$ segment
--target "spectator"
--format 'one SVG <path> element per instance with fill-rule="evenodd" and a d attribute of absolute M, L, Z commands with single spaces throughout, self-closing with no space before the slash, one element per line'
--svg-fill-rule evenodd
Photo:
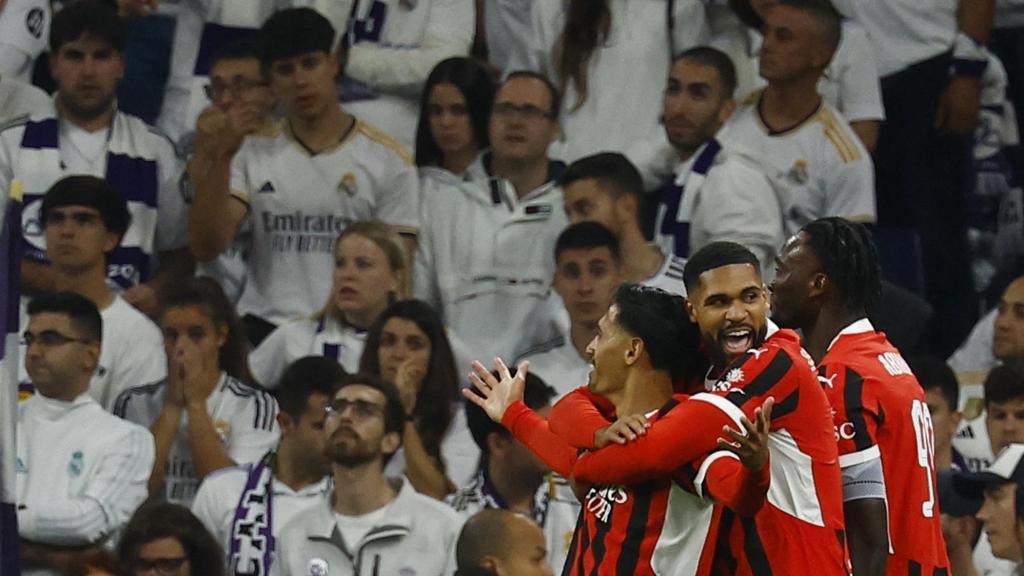
<path fill-rule="evenodd" d="M 185 507 L 171 503 L 151 502 L 141 507 L 134 515 L 126 528 L 118 546 L 122 566 L 132 576 L 148 575 L 155 572 L 162 575 L 185 576 L 221 576 L 225 574 L 222 550 L 216 541 L 193 514 Z"/>
<path fill-rule="evenodd" d="M 335 242 L 334 272 L 331 293 L 322 310 L 314 317 L 291 320 L 274 330 L 251 354 L 249 360 L 255 379 L 269 389 L 275 387 L 286 367 L 297 359 L 310 354 L 326 356 L 336 361 L 350 374 L 357 371 L 368 331 L 389 304 L 408 296 L 408 268 L 401 237 L 384 223 L 366 221 L 350 224 Z"/>
<path fill-rule="evenodd" d="M 360 363 L 360 371 L 383 378 L 398 389 L 406 418 L 402 430 L 402 446 L 388 463 L 387 476 L 405 475 L 418 492 L 440 499 L 453 490 L 452 478 L 460 482 L 471 474 L 477 452 L 473 449 L 466 455 L 465 419 L 458 397 L 459 383 L 453 353 L 443 326 L 434 311 L 422 301 L 408 300 L 395 303 L 382 313 L 367 336 L 366 345 Z"/>
<path fill-rule="evenodd" d="M 95 0 L 83 0 L 67 6 L 56 15 L 50 33 L 51 70 L 59 90 L 47 114 L 10 124 L 0 131 L 0 191 L 6 194 L 18 189 L 24 192 L 23 233 L 26 243 L 26 259 L 22 269 L 23 293 L 53 290 L 53 272 L 46 264 L 44 235 L 39 220 L 39 206 L 47 189 L 64 176 L 79 174 L 104 178 L 127 199 L 133 221 L 121 246 L 111 255 L 107 275 L 124 291 L 124 300 L 150 314 L 157 309 L 157 291 L 170 280 L 186 275 L 191 269 L 191 259 L 185 247 L 185 206 L 180 190 L 181 167 L 172 144 L 140 120 L 114 109 L 115 89 L 123 73 L 124 26 L 111 6 Z"/>
<path fill-rule="evenodd" d="M 955 375 L 947 363 L 934 356 L 920 356 L 907 359 L 912 371 L 923 388 L 931 420 L 934 440 L 934 462 L 936 471 L 941 472 L 952 469 L 965 470 L 967 466 L 962 457 L 953 448 L 953 440 L 961 420 L 961 414 L 959 410 L 959 386 Z"/>
<path fill-rule="evenodd" d="M 979 471 L 989 466 L 993 461 L 994 456 L 1007 444 L 1024 442 L 1024 359 L 1016 358 L 993 369 L 985 380 L 984 389 L 984 410 L 979 417 L 962 423 L 953 442 L 954 448 L 963 456 L 969 471 Z"/>
<path fill-rule="evenodd" d="M 187 280 L 167 296 L 159 322 L 164 335 L 164 344 L 168 365 L 168 379 L 157 383 L 128 389 L 117 398 L 114 411 L 118 416 L 149 427 L 156 439 L 156 462 L 149 484 L 151 492 L 168 501 L 190 505 L 200 481 L 212 472 L 232 466 L 256 462 L 278 442 L 280 431 L 276 420 L 277 404 L 269 394 L 246 385 L 245 341 L 238 321 L 219 287 L 211 279 Z"/>
<path fill-rule="evenodd" d="M 130 305 L 107 285 L 107 260 L 119 244 L 132 219 L 124 198 L 106 181 L 90 176 L 69 176 L 55 183 L 43 198 L 40 215 L 56 290 L 76 293 L 88 299 L 99 308 L 105 330 L 98 366 L 91 379 L 89 392 L 105 410 L 111 411 L 118 395 L 128 388 L 160 381 L 166 377 L 166 363 L 161 332 L 152 321 Z M 28 375 L 22 374 L 20 380 L 26 383 Z"/>
<path fill-rule="evenodd" d="M 982 498 L 980 494 L 970 497 L 957 491 L 954 485 L 955 479 L 962 472 L 956 468 L 938 472 L 937 490 L 941 513 L 942 528 L 950 563 L 951 573 L 960 576 L 978 576 L 979 572 L 975 567 L 974 550 L 981 534 L 981 524 L 975 517 L 982 504 Z M 1000 561 L 991 558 L 1003 566 L 987 566 L 994 570 L 984 572 L 985 576 L 1009 575 L 1014 573 L 1015 565 L 1008 561 Z"/>
<path fill-rule="evenodd" d="M 983 526 L 983 537 L 978 544 L 978 548 L 990 546 L 992 555 L 996 558 L 1020 564 L 1022 560 L 1021 548 L 1016 538 L 1015 497 L 1017 488 L 1024 479 L 1024 469 L 1021 465 L 1021 460 L 1024 455 L 1024 444 L 1008 444 L 999 453 L 991 465 L 981 472 L 964 472 L 954 478 L 954 488 L 968 497 L 983 496 L 983 503 L 976 516 Z M 975 564 L 982 574 L 988 573 L 979 561 L 978 550 L 975 551 Z"/>
<path fill-rule="evenodd" d="M 1010 282 L 1002 293 L 998 306 L 979 321 L 963 344 L 949 359 L 950 365 L 956 372 L 961 385 L 981 385 L 989 371 L 1000 362 L 1008 358 L 1024 356 L 1024 276 L 1020 276 Z"/>
<path fill-rule="evenodd" d="M 242 138 L 239 133 L 212 169 L 217 174 L 198 188 L 190 212 L 189 243 L 199 261 L 213 260 L 229 246 L 247 215 L 253 224 L 247 279 L 238 306 L 251 341 L 257 345 L 275 326 L 292 317 L 313 314 L 328 298 L 331 253 L 336 236 L 353 220 L 380 219 L 411 237 L 417 229 L 418 190 L 416 176 L 405 148 L 342 109 L 335 98 L 334 81 L 339 65 L 331 50 L 335 32 L 323 16 L 306 7 L 276 12 L 262 27 L 259 43 L 263 68 L 269 70 L 271 87 L 285 109 L 285 126 L 272 138 Z"/>
<path fill-rule="evenodd" d="M 153 436 L 142 427 L 122 421 L 105 412 L 87 392 L 101 353 L 102 319 L 94 304 L 78 294 L 62 292 L 34 298 L 28 306 L 29 323 L 23 337 L 27 345 L 25 364 L 37 394 L 19 404 L 17 418 L 17 468 L 15 476 L 18 532 L 23 541 L 23 558 L 28 565 L 33 557 L 47 560 L 62 547 L 76 547 L 86 553 L 86 546 L 103 544 L 123 527 L 137 506 L 147 498 L 146 482 L 154 463 Z"/>
<path fill-rule="evenodd" d="M 813 0 L 781 0 L 766 16 L 759 65 L 761 75 L 767 82 L 767 88 L 753 94 L 737 109 L 719 137 L 726 147 L 733 146 L 758 160 L 781 199 L 785 235 L 792 235 L 810 221 L 827 216 L 839 216 L 856 221 L 874 221 L 873 170 L 868 153 L 840 113 L 821 98 L 817 91 L 817 83 L 830 62 L 841 37 L 840 17 L 829 5 Z"/>
<path fill-rule="evenodd" d="M 561 193 L 553 182 L 565 167 L 548 159 L 546 150 L 558 133 L 559 93 L 547 79 L 531 72 L 511 73 L 496 94 L 489 129 L 491 150 L 482 154 L 469 168 L 464 182 L 424 197 L 422 216 L 424 228 L 415 265 L 414 288 L 416 296 L 436 307 L 457 339 L 469 346 L 468 356 L 473 358 L 514 357 L 556 336 L 548 311 L 547 294 L 554 267 L 549 254 L 558 233 L 566 226 Z"/>
<path fill-rule="evenodd" d="M 350 377 L 335 393 L 330 401 L 324 431 L 334 482 L 331 497 L 294 519 L 282 532 L 277 548 L 281 576 L 304 576 L 311 573 L 327 573 L 327 569 L 349 573 L 364 572 L 357 567 L 371 567 L 379 574 L 415 573 L 422 576 L 447 575 L 453 571 L 455 543 L 462 522 L 456 513 L 443 504 L 416 492 L 409 482 L 389 480 L 384 473 L 385 463 L 402 444 L 404 411 L 397 388 L 371 375 L 361 374 Z"/>
<path fill-rule="evenodd" d="M 463 526 L 456 545 L 457 576 L 511 575 L 520 576 L 552 576 L 553 572 L 547 558 L 548 552 L 543 533 L 536 523 L 526 516 L 503 510 L 487 508 L 473 515 Z"/>
<path fill-rule="evenodd" d="M 312 356 L 299 359 L 288 367 L 275 391 L 281 411 L 276 416 L 281 430 L 281 442 L 257 463 L 226 469 L 210 475 L 201 484 L 192 505 L 192 511 L 225 550 L 229 572 L 266 576 L 271 567 L 273 548 L 264 544 L 279 536 L 284 526 L 299 513 L 320 502 L 329 491 L 329 465 L 324 451 L 325 441 L 323 430 L 326 406 L 335 389 L 345 379 L 345 373 L 337 363 L 324 357 Z"/>
<path fill-rule="evenodd" d="M 50 2 L 46 0 L 6 0 L 0 8 L 0 76 L 24 83 L 30 83 L 35 60 L 46 50 L 46 40 L 49 35 L 51 12 Z"/>

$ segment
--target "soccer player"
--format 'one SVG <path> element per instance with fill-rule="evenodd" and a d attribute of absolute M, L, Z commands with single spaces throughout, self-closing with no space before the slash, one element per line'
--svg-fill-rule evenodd
<path fill-rule="evenodd" d="M 53 290 L 54 279 L 45 257 L 45 241 L 38 213 L 42 197 L 53 183 L 65 176 L 82 174 L 105 178 L 126 198 L 133 219 L 120 247 L 111 255 L 106 275 L 124 291 L 124 299 L 149 314 L 156 311 L 158 289 L 172 279 L 189 275 L 192 261 L 185 247 L 185 204 L 180 188 L 181 166 L 171 141 L 138 119 L 115 109 L 115 90 L 123 74 L 124 27 L 114 8 L 103 2 L 89 1 L 72 3 L 55 16 L 50 33 L 50 69 L 59 89 L 46 114 L 24 118 L 0 128 L 0 190 L 7 194 L 13 189 L 24 191 L 23 233 L 26 243 L 26 259 L 22 268 L 22 292 Z"/>
<path fill-rule="evenodd" d="M 819 377 L 832 405 L 835 435 L 839 448 L 848 539 L 855 574 L 943 574 L 950 570 L 938 512 L 933 428 L 924 391 L 899 351 L 866 319 L 881 291 L 877 256 L 867 228 L 840 218 L 824 218 L 810 223 L 788 241 L 776 261 L 776 279 L 771 283 L 773 319 L 781 326 L 801 330 L 809 353 L 819 366 Z"/>
<path fill-rule="evenodd" d="M 213 260 L 229 246 L 246 216 L 253 226 L 246 282 L 237 309 L 245 316 L 250 339 L 257 344 L 272 328 L 290 317 L 314 314 L 328 297 L 334 238 L 352 221 L 375 219 L 391 225 L 411 239 L 418 226 L 418 187 L 416 173 L 404 148 L 369 125 L 344 111 L 336 100 L 334 81 L 340 65 L 331 50 L 335 32 L 325 18 L 308 7 L 277 11 L 262 27 L 259 42 L 262 64 L 269 72 L 271 87 L 287 113 L 284 125 L 273 138 L 249 137 L 243 142 L 240 134 L 222 147 L 214 177 L 198 188 L 189 213 L 189 244 L 199 261 Z"/>

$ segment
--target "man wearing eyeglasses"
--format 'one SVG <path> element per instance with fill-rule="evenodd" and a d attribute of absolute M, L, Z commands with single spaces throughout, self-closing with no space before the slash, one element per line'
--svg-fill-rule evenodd
<path fill-rule="evenodd" d="M 90 380 L 100 358 L 103 324 L 97 307 L 83 296 L 65 291 L 37 297 L 28 306 L 29 324 L 23 336 L 26 347 L 25 364 L 36 394 L 18 405 L 16 483 L 18 530 L 23 541 L 22 558 L 25 567 L 41 562 L 51 564 L 73 560 L 75 552 L 103 543 L 120 529 L 147 496 L 147 483 L 154 461 L 154 439 L 148 430 L 107 413 L 88 393 Z"/>
<path fill-rule="evenodd" d="M 458 514 L 442 503 L 417 493 L 406 480 L 385 478 L 384 465 L 401 445 L 405 415 L 397 388 L 373 375 L 359 374 L 349 377 L 335 392 L 328 406 L 324 429 L 327 455 L 331 462 L 334 486 L 329 499 L 300 515 L 286 526 L 277 542 L 278 559 L 275 569 L 282 576 L 305 576 L 309 574 L 351 574 L 355 575 L 414 574 L 418 576 L 448 575 L 454 571 L 454 548 L 462 523 Z"/>
<path fill-rule="evenodd" d="M 491 147 L 469 166 L 463 183 L 424 197 L 421 218 L 423 225 L 414 273 L 414 292 L 441 311 L 448 327 L 467 348 L 467 358 L 515 358 L 560 335 L 550 320 L 547 299 L 555 267 L 550 254 L 558 235 L 567 225 L 561 190 L 553 183 L 566 167 L 562 163 L 548 159 L 548 147 L 559 135 L 560 96 L 556 87 L 545 76 L 532 72 L 512 72 L 496 92 L 489 127 Z"/>

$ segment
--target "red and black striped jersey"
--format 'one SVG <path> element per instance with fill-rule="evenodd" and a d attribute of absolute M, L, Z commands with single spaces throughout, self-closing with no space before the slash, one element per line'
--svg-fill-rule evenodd
<path fill-rule="evenodd" d="M 887 574 L 947 574 L 949 562 L 942 533 L 937 498 L 937 480 L 934 465 L 934 441 L 931 420 L 922 388 L 898 350 L 863 318 L 841 331 L 831 344 L 819 367 L 820 379 L 834 409 L 834 432 L 839 448 L 841 466 L 845 467 L 881 458 L 888 508 L 890 548 Z"/>

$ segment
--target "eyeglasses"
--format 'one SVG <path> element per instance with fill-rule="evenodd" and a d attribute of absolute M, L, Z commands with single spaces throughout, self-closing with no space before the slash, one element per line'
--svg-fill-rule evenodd
<path fill-rule="evenodd" d="M 532 120 L 549 119 L 556 117 L 553 111 L 544 110 L 536 106 L 530 105 L 518 105 L 507 102 L 494 103 L 492 110 L 493 115 L 504 117 L 509 117 L 518 114 Z"/>
<path fill-rule="evenodd" d="M 185 562 L 189 560 L 187 556 L 177 557 L 178 558 L 141 559 L 137 559 L 132 563 L 133 570 L 136 574 L 143 573 L 155 572 L 161 576 L 176 576 Z"/>
<path fill-rule="evenodd" d="M 88 344 L 92 343 L 90 339 L 78 338 L 65 335 L 53 330 L 45 330 L 37 334 L 25 330 L 22 336 L 22 343 L 26 346 L 31 346 L 37 343 L 42 346 L 47 348 L 59 346 L 73 342 Z"/>
<path fill-rule="evenodd" d="M 384 410 L 384 406 L 368 401 L 362 400 L 333 399 L 325 408 L 327 418 L 338 417 L 342 415 L 351 407 L 356 417 L 360 419 L 365 419 L 382 414 Z"/>
<path fill-rule="evenodd" d="M 204 86 L 204 91 L 207 98 L 212 101 L 216 101 L 222 98 L 226 93 L 230 93 L 232 96 L 237 97 L 256 88 L 269 86 L 267 82 L 241 78 L 239 78 L 228 84 L 213 82 Z"/>

